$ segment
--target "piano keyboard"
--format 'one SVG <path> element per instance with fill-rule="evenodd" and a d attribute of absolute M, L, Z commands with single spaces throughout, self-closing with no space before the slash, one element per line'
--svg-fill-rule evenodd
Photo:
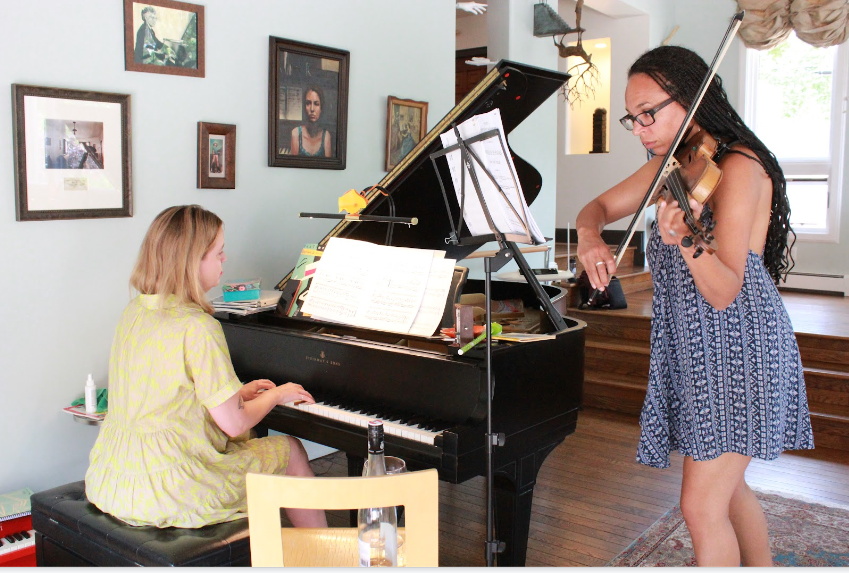
<path fill-rule="evenodd" d="M 385 434 L 392 435 L 404 439 L 434 445 L 434 441 L 447 427 L 440 429 L 438 425 L 424 421 L 420 421 L 413 419 L 406 423 L 398 418 L 394 418 L 390 415 L 384 418 L 378 415 L 368 415 L 359 410 L 334 404 L 330 405 L 318 400 L 315 404 L 289 402 L 283 406 L 360 427 L 367 428 L 369 420 L 379 419 L 383 421 Z"/>
<path fill-rule="evenodd" d="M 34 530 L 30 529 L 10 534 L 0 538 L 0 557 L 4 556 L 35 545 L 35 535 Z"/>

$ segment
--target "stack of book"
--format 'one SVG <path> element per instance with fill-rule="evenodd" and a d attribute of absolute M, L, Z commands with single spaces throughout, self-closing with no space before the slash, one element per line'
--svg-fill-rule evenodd
<path fill-rule="evenodd" d="M 225 301 L 223 296 L 217 297 L 211 301 L 215 312 L 226 312 L 241 315 L 247 315 L 272 310 L 275 308 L 282 292 L 274 290 L 262 290 L 258 299 L 252 300 L 230 301 Z"/>

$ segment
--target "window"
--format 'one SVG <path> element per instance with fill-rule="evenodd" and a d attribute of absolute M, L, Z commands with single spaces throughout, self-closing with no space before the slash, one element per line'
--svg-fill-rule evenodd
<path fill-rule="evenodd" d="M 838 238 L 838 226 L 842 186 L 841 182 L 847 85 L 847 71 L 849 67 L 849 48 L 848 44 L 826 48 L 817 48 L 803 42 L 792 33 L 787 40 L 769 50 L 746 49 L 744 115 L 745 121 L 778 159 L 787 180 L 787 191 L 791 206 L 791 224 L 799 239 L 836 242 Z"/>

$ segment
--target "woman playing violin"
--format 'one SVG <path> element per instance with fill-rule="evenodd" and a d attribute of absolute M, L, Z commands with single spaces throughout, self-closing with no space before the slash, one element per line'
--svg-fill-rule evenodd
<path fill-rule="evenodd" d="M 743 476 L 752 457 L 772 461 L 784 450 L 814 448 L 801 362 L 794 332 L 775 283 L 792 267 L 788 244 L 790 213 L 783 174 L 774 156 L 744 123 L 729 103 L 718 76 L 711 83 L 689 127 L 690 136 L 704 130 L 724 144 L 717 160 L 723 178 L 703 205 L 689 198 L 693 215 L 706 229 L 714 222 L 716 253 L 694 257 L 696 247 L 689 239 L 692 233 L 676 200 L 659 199 L 647 251 L 654 289 L 648 390 L 640 418 L 641 434 L 636 461 L 659 468 L 669 467 L 669 452 L 676 449 L 684 456 L 681 504 L 699 566 L 772 566 L 766 520 L 758 501 Z M 635 213 L 658 171 L 709 68 L 699 56 L 683 47 L 663 46 L 645 53 L 630 67 L 625 95 L 626 114 L 620 121 L 654 157 L 634 173 L 586 205 L 577 217 L 578 255 L 594 288 L 604 289 L 616 269 L 613 256 L 599 235 L 606 224 Z"/>

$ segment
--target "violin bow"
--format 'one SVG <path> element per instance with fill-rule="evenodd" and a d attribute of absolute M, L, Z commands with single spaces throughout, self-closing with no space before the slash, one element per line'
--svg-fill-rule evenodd
<path fill-rule="evenodd" d="M 617 269 L 634 233 L 637 221 L 641 218 L 655 192 L 664 182 L 663 175 L 675 159 L 674 154 L 684 137 L 690 123 L 716 73 L 718 67 L 725 55 L 733 39 L 742 23 L 745 11 L 740 11 L 734 15 L 709 68 L 708 72 L 703 80 L 691 105 L 664 159 L 640 205 L 626 231 L 626 235 L 620 243 L 614 255 L 615 264 Z M 588 299 L 591 304 L 600 291 L 596 288 Z"/>

